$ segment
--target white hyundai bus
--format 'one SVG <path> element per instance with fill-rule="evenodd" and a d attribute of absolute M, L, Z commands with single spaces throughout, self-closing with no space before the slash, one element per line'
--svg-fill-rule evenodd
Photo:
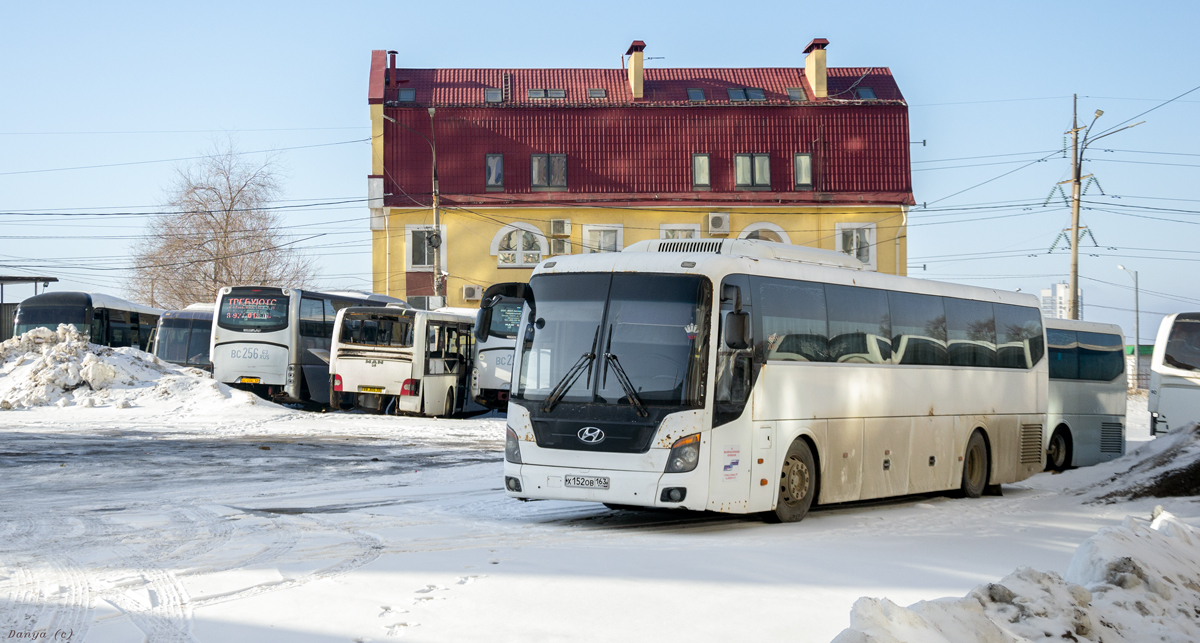
<path fill-rule="evenodd" d="M 475 402 L 489 409 L 506 409 L 511 381 L 514 346 L 524 300 L 518 296 L 528 285 L 524 283 L 511 282 L 492 285 L 484 292 L 475 323 L 475 345 L 474 366 L 471 378 L 471 393 Z"/>
<path fill-rule="evenodd" d="M 389 305 L 385 307 L 349 307 L 338 311 L 330 358 L 331 405 L 337 407 L 344 396 L 352 396 L 357 407 L 393 414 L 412 414 L 447 417 L 466 410 L 468 401 L 466 396 L 473 344 L 473 317 L 443 310 L 423 311 Z"/>
<path fill-rule="evenodd" d="M 254 392 L 264 398 L 283 402 L 324 404 L 330 399 L 328 366 L 330 345 L 337 311 L 348 306 L 383 306 L 389 303 L 407 305 L 402 300 L 382 295 L 354 292 L 313 292 L 287 288 L 256 286 L 222 287 L 217 295 L 215 324 L 212 330 L 210 353 L 214 380 Z"/>
<path fill-rule="evenodd" d="M 652 241 L 636 243 L 622 252 L 559 257 L 541 263 L 533 272 L 519 329 L 514 377 L 507 418 L 505 484 L 509 497 L 603 502 L 610 506 L 655 506 L 738 513 L 762 512 L 767 520 L 796 521 L 813 505 L 955 489 L 972 498 L 1043 470 L 1047 372 L 1044 333 L 1037 299 L 1030 295 L 876 274 L 845 254 L 768 242 L 744 240 Z"/>
<path fill-rule="evenodd" d="M 1200 420 L 1200 313 L 1194 312 L 1168 315 L 1162 322 L 1155 342 L 1151 366 L 1151 377 L 1148 404 L 1151 420 L 1151 434 L 1166 432 Z"/>
<path fill-rule="evenodd" d="M 1062 471 L 1070 467 L 1086 466 L 1119 458 L 1124 454 L 1127 381 L 1125 370 L 1123 330 L 1117 325 L 1048 318 L 1045 320 L 1049 368 L 1046 469 Z"/>

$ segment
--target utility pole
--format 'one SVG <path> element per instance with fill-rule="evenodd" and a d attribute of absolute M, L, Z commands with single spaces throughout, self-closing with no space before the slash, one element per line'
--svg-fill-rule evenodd
<path fill-rule="evenodd" d="M 1133 277 L 1135 290 L 1135 311 L 1134 348 L 1134 363 L 1135 389 L 1141 389 L 1140 372 L 1140 322 L 1139 299 L 1138 271 L 1130 270 L 1122 265 L 1118 265 L 1118 269 L 1127 272 Z"/>
<path fill-rule="evenodd" d="M 441 254 L 440 247 L 442 243 L 439 206 L 440 196 L 438 181 L 436 154 L 436 137 L 434 121 L 435 108 L 430 107 L 428 111 L 431 121 L 432 176 L 432 199 L 435 231 L 433 236 L 435 240 L 433 244 L 433 285 L 435 297 L 444 297 L 441 275 Z"/>
<path fill-rule="evenodd" d="M 1077 114 L 1077 95 L 1073 95 L 1073 125 L 1070 131 L 1072 138 L 1072 187 L 1070 247 L 1071 251 L 1069 288 L 1070 294 L 1068 309 L 1068 319 L 1079 320 L 1078 253 L 1080 217 L 1081 175 L 1081 162 L 1078 135 L 1081 129 L 1078 125 Z"/>

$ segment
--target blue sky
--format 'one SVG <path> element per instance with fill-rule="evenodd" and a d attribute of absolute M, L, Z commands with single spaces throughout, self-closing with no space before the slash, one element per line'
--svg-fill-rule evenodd
<path fill-rule="evenodd" d="M 281 150 L 285 197 L 300 205 L 363 198 L 369 166 L 369 136 L 366 86 L 370 50 L 397 49 L 402 67 L 616 67 L 631 39 L 646 40 L 650 66 L 802 66 L 804 45 L 814 37 L 828 37 L 830 66 L 889 66 L 909 102 L 913 148 L 915 196 L 929 211 L 913 210 L 909 235 L 910 275 L 1034 292 L 1067 275 L 1068 254 L 1046 252 L 1070 219 L 1060 199 L 1040 207 L 1057 182 L 1069 178 L 1069 161 L 1059 156 L 1024 167 L 1061 147 L 1071 116 L 1071 94 L 1078 93 L 1083 118 L 1103 108 L 1097 128 L 1112 126 L 1200 85 L 1200 45 L 1193 34 L 1199 11 L 1193 3 L 1004 3 L 786 2 L 590 3 L 249 3 L 210 2 L 201 4 L 125 3 L 116 9 L 85 3 L 7 3 L 0 15 L 0 212 L 64 211 L 121 213 L 154 211 L 170 181 L 176 163 L 155 161 L 195 156 L 227 133 L 245 150 Z M 1085 163 L 1109 196 L 1089 191 L 1092 208 L 1082 214 L 1100 246 L 1086 251 L 1081 262 L 1086 319 L 1119 323 L 1132 335 L 1132 280 L 1115 267 L 1122 263 L 1141 272 L 1143 341 L 1152 338 L 1161 313 L 1200 309 L 1200 233 L 1200 90 L 1144 116 L 1145 124 L 1098 142 Z M 142 216 L 32 217 L 0 214 L 0 272 L 21 274 L 21 267 L 61 277 L 57 288 L 118 292 L 128 245 L 141 228 Z M 290 210 L 286 221 L 326 235 L 311 241 L 327 287 L 369 288 L 366 211 L 356 203 Z M 28 296 L 27 287 L 9 287 L 7 300 Z M 58 171 L 44 170 L 120 163 L 133 165 Z M 961 255 L 996 252 L 1002 259 Z"/>

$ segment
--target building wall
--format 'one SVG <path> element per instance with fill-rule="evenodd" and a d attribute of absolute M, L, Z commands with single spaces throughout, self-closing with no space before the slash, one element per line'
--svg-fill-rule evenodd
<path fill-rule="evenodd" d="M 485 287 L 494 283 L 528 280 L 532 268 L 499 268 L 491 249 L 496 236 L 509 222 L 537 228 L 549 251 L 551 219 L 571 220 L 571 254 L 583 253 L 584 225 L 622 225 L 622 248 L 643 240 L 658 239 L 663 224 L 699 226 L 699 238 L 738 238 L 744 230 L 756 224 L 769 223 L 768 229 L 781 230 L 791 244 L 837 250 L 837 224 L 875 224 L 874 238 L 875 266 L 878 272 L 906 275 L 905 207 L 899 206 L 803 206 L 769 207 L 759 206 L 739 208 L 720 207 L 628 208 L 587 207 L 488 208 L 480 207 L 442 209 L 441 218 L 445 233 L 444 241 L 447 305 L 475 307 L 479 302 L 463 300 L 463 284 L 473 284 Z M 430 269 L 406 272 L 406 226 L 433 226 L 432 209 L 387 208 L 387 231 L 373 231 L 373 291 L 399 297 L 433 294 Z M 730 214 L 730 235 L 710 237 L 706 224 L 707 212 L 726 212 Z"/>

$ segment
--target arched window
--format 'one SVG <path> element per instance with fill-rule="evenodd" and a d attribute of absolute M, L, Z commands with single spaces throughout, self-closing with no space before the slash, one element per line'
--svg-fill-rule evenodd
<path fill-rule="evenodd" d="M 545 237 L 539 229 L 529 224 L 519 223 L 507 224 L 498 232 L 491 245 L 491 253 L 497 257 L 497 266 L 503 268 L 531 268 L 537 265 L 547 252 Z"/>
<path fill-rule="evenodd" d="M 789 244 L 791 243 L 790 238 L 784 230 L 779 226 L 773 223 L 765 222 L 758 222 L 746 226 L 740 233 L 738 238 L 743 239 L 751 239 Z"/>

